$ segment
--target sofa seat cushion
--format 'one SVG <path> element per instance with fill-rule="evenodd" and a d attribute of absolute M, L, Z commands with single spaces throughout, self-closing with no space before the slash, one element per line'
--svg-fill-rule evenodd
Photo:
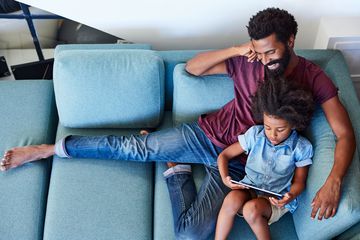
<path fill-rule="evenodd" d="M 75 50 L 66 50 L 56 51 L 54 67 L 54 87 L 60 122 L 64 127 L 83 128 L 123 128 L 156 127 L 161 120 L 164 106 L 164 67 L 162 58 L 150 50 L 111 49 Z"/>
<path fill-rule="evenodd" d="M 140 239 L 148 239 L 152 237 L 153 205 L 153 164 L 138 163 L 116 160 L 92 159 L 62 159 L 55 157 L 53 161 L 44 232 L 44 239 L 58 240 L 69 239 Z M 139 133 L 139 130 L 92 129 L 70 129 L 59 126 L 57 138 L 61 138 L 68 134 L 85 135 L 128 135 L 132 133 Z"/>
<path fill-rule="evenodd" d="M 0 123 L 1 128 L 0 149 L 1 157 L 4 152 L 12 147 L 45 143 L 49 144 L 54 142 L 57 119 L 52 81 L 36 80 L 24 80 L 20 81 L 0 81 L 0 110 L 1 114 Z M 0 172 L 0 210 L 1 222 L 0 227 L 1 239 L 42 239 L 44 221 L 48 186 L 51 164 L 50 160 L 48 159 L 24 165 L 6 172 Z"/>

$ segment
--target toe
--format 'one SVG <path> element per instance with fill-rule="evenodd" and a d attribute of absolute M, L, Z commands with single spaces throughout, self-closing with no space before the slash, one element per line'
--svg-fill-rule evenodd
<path fill-rule="evenodd" d="M 10 164 L 10 159 L 3 158 L 0 163 L 0 165 L 3 165 L 1 166 L 5 165 Z"/>
<path fill-rule="evenodd" d="M 0 171 L 6 171 L 7 170 L 7 166 L 0 166 Z"/>
<path fill-rule="evenodd" d="M 11 155 L 13 151 L 11 150 L 7 150 L 9 151 L 6 151 L 4 155 L 6 156 L 7 155 Z"/>

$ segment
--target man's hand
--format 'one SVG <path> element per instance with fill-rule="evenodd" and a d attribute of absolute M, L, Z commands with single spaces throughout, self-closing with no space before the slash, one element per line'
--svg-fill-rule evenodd
<path fill-rule="evenodd" d="M 322 220 L 323 218 L 328 219 L 329 217 L 333 217 L 336 213 L 340 198 L 341 184 L 340 182 L 333 178 L 328 178 L 324 185 L 323 185 L 317 193 L 313 200 L 311 204 L 312 207 L 311 218 L 315 219 L 314 218 L 318 215 L 318 220 Z"/>
<path fill-rule="evenodd" d="M 248 57 L 248 62 L 255 62 L 253 61 L 257 60 L 257 55 L 255 51 L 251 42 L 250 40 L 249 42 L 239 45 L 234 46 L 237 50 L 237 51 L 240 56 L 244 56 Z"/>

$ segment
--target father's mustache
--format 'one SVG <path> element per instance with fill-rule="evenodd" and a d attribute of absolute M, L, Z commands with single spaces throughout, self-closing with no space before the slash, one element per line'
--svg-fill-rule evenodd
<path fill-rule="evenodd" d="M 277 63 L 282 64 L 283 61 L 282 57 L 281 59 L 277 59 L 270 62 L 265 65 L 267 68 L 269 66 Z"/>

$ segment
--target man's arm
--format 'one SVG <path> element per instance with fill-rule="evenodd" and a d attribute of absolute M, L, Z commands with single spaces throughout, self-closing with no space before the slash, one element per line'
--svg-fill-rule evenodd
<path fill-rule="evenodd" d="M 323 217 L 326 219 L 335 215 L 339 203 L 341 190 L 341 185 L 344 177 L 353 157 L 355 149 L 355 137 L 353 129 L 347 112 L 337 96 L 328 100 L 321 105 L 325 113 L 327 119 L 337 139 L 334 156 L 334 164 L 330 173 L 324 185 L 320 189 L 313 200 L 311 217 L 315 218 L 317 213 L 320 221 Z"/>
<path fill-rule="evenodd" d="M 249 61 L 254 61 L 256 58 L 256 54 L 252 46 L 252 42 L 248 42 L 241 45 L 236 46 L 224 49 L 211 51 L 200 53 L 193 58 L 188 61 L 186 65 L 186 71 L 194 75 L 199 76 L 203 75 L 220 74 L 226 74 L 227 72 L 225 64 L 225 60 L 237 56 L 247 56 L 249 59 Z"/>

